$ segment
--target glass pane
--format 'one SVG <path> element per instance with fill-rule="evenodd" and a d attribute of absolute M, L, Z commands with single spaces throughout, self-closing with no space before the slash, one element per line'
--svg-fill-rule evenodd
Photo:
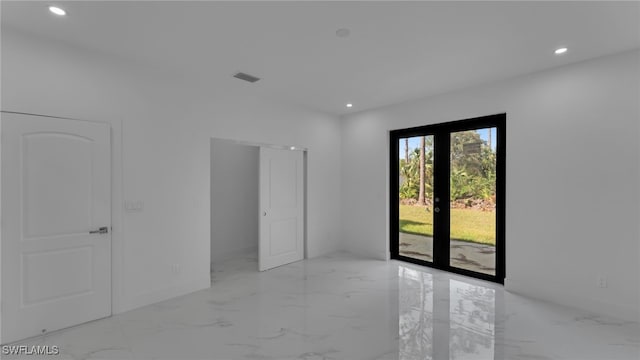
<path fill-rule="evenodd" d="M 496 234 L 496 128 L 481 129 L 451 133 L 451 144 L 450 155 L 451 159 L 450 180 L 450 266 L 491 275 L 495 275 L 496 260 L 495 256 Z"/>
<path fill-rule="evenodd" d="M 431 262 L 433 261 L 433 157 L 434 153 L 433 142 L 433 136 L 419 136 L 399 139 L 399 203 L 399 255 Z"/>

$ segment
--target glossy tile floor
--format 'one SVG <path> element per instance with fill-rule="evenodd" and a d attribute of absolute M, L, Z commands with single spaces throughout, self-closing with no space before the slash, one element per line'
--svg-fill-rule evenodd
<path fill-rule="evenodd" d="M 341 253 L 334 255 L 305 261 L 258 273 L 255 256 L 227 262 L 214 267 L 212 288 L 35 339 L 24 344 L 31 345 L 58 345 L 62 353 L 54 359 L 405 359 L 483 359 L 599 359 L 640 359 L 640 326 L 636 323 L 604 318 L 576 310 L 525 298 L 504 292 L 501 286 L 395 261 L 388 262 L 358 259 Z"/>

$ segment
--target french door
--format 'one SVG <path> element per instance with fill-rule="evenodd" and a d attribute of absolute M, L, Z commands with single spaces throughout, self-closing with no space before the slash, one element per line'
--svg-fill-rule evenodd
<path fill-rule="evenodd" d="M 390 191 L 390 246 L 391 258 L 410 262 L 500 283 L 504 283 L 505 273 L 505 136 L 506 113 L 452 122 L 391 131 L 390 136 L 390 162 L 391 166 Z"/>

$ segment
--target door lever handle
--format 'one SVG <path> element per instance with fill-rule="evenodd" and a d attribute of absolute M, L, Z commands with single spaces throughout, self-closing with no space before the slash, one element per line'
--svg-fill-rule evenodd
<path fill-rule="evenodd" d="M 107 234 L 108 232 L 108 227 L 101 227 L 97 230 L 91 231 L 88 233 L 93 234 Z"/>

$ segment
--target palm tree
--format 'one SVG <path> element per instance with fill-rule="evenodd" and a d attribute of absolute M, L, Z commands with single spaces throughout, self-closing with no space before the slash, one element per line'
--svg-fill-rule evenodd
<path fill-rule="evenodd" d="M 425 136 L 420 137 L 420 146 L 419 151 L 420 149 L 419 160 L 419 188 L 418 201 L 418 205 L 426 205 L 425 200 Z"/>
<path fill-rule="evenodd" d="M 405 164 L 409 163 L 409 147 L 408 138 L 405 138 Z"/>

